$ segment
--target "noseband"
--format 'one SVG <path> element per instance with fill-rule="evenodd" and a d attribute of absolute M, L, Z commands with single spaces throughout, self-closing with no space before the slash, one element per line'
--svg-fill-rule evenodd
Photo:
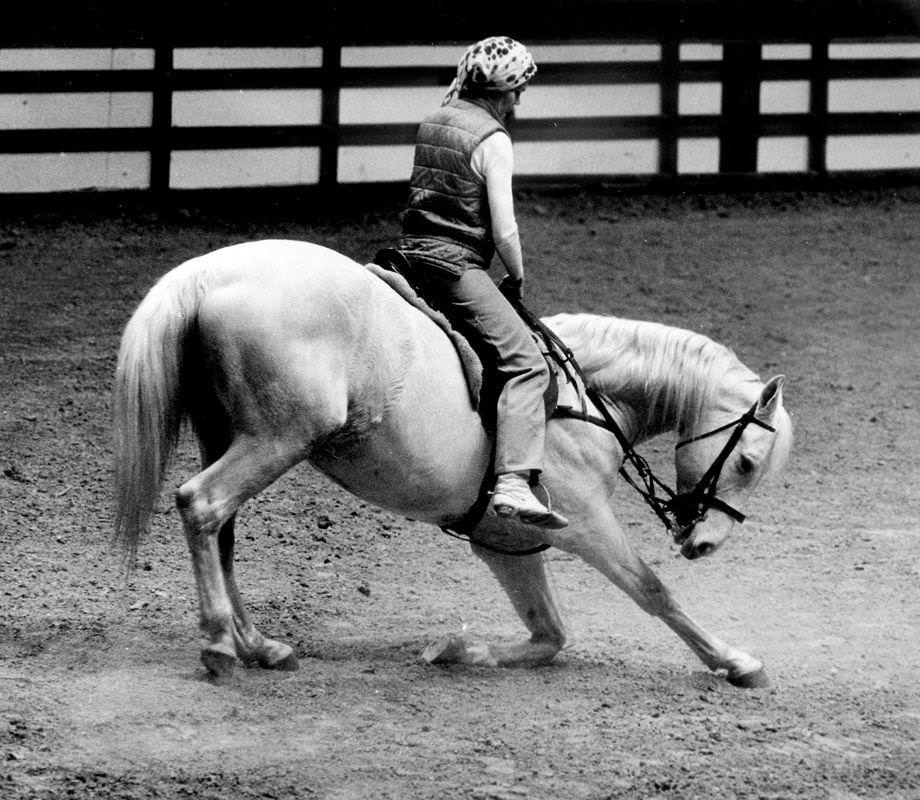
<path fill-rule="evenodd" d="M 757 403 L 740 417 L 715 429 L 677 443 L 675 450 L 733 428 L 727 441 L 708 469 L 693 488 L 689 492 L 677 493 L 655 476 L 646 460 L 636 452 L 613 417 L 603 399 L 594 389 L 586 388 L 586 394 L 603 416 L 599 419 L 561 408 L 559 416 L 575 417 L 598 425 L 614 434 L 624 452 L 624 461 L 619 474 L 643 497 L 678 543 L 682 541 L 695 524 L 703 519 L 711 508 L 718 510 L 740 523 L 744 521 L 745 515 L 716 496 L 717 484 L 726 461 L 739 442 L 748 425 L 753 424 L 775 433 L 775 428 L 756 417 Z M 636 471 L 637 481 L 627 469 L 627 462 Z M 659 489 L 665 493 L 666 497 L 658 496 Z"/>
<path fill-rule="evenodd" d="M 674 495 L 666 504 L 673 513 L 677 521 L 688 527 L 702 519 L 709 508 L 714 508 L 726 514 L 739 523 L 744 521 L 745 515 L 716 496 L 716 487 L 726 460 L 738 444 L 747 426 L 753 424 L 774 433 L 776 429 L 755 416 L 759 404 L 755 403 L 750 409 L 737 419 L 703 434 L 678 442 L 674 450 L 733 428 L 731 434 L 722 449 L 693 489 L 680 495 Z"/>

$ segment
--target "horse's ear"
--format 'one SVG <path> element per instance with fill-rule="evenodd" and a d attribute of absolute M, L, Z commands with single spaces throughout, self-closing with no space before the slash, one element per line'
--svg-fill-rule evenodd
<path fill-rule="evenodd" d="M 786 379 L 784 375 L 776 375 L 767 382 L 762 391 L 758 403 L 756 414 L 759 417 L 771 417 L 782 404 L 782 388 Z"/>

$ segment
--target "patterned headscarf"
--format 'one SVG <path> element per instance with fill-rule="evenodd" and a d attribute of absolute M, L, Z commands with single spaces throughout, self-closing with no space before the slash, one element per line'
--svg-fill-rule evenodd
<path fill-rule="evenodd" d="M 509 91 L 524 85 L 533 77 L 537 70 L 534 60 L 524 45 L 506 36 L 497 36 L 484 39 L 470 46 L 459 61 L 456 76 L 453 80 L 442 104 L 445 105 L 455 99 L 464 87 Z"/>

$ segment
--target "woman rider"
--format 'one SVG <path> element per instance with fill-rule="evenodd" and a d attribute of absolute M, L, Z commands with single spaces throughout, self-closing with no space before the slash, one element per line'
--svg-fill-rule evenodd
<path fill-rule="evenodd" d="M 533 493 L 531 486 L 542 469 L 546 419 L 543 396 L 550 378 L 548 368 L 526 325 L 487 272 L 496 251 L 507 272 L 506 285 L 519 297 L 525 280 L 522 253 L 512 194 L 513 158 L 511 140 L 505 124 L 537 67 L 526 47 L 510 38 L 497 35 L 469 46 L 458 64 L 457 73 L 439 110 L 422 121 L 418 132 L 408 202 L 398 247 L 408 260 L 424 294 L 460 328 L 472 333 L 493 355 L 502 385 L 497 406 L 495 481 L 489 512 L 543 527 L 562 528 L 568 520 L 545 506 Z"/>

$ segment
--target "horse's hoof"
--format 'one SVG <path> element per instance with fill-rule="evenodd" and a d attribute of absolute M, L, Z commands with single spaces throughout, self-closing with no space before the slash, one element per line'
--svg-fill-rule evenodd
<path fill-rule="evenodd" d="M 214 682 L 219 684 L 227 682 L 232 676 L 235 666 L 236 658 L 230 655 L 216 650 L 203 649 L 201 653 L 201 660 L 208 671 L 210 676 Z"/>
<path fill-rule="evenodd" d="M 260 666 L 264 668 L 279 671 L 293 672 L 299 670 L 299 660 L 293 652 L 273 663 L 265 662 L 260 662 Z"/>
<path fill-rule="evenodd" d="M 749 672 L 736 675 L 729 674 L 727 678 L 729 683 L 740 688 L 753 689 L 768 688 L 771 684 L 770 680 L 764 668 L 762 667 Z"/>
<path fill-rule="evenodd" d="M 466 646 L 462 638 L 458 636 L 449 636 L 429 645 L 423 652 L 421 657 L 426 662 L 430 664 L 450 664 L 462 663 L 464 653 L 466 652 Z"/>

